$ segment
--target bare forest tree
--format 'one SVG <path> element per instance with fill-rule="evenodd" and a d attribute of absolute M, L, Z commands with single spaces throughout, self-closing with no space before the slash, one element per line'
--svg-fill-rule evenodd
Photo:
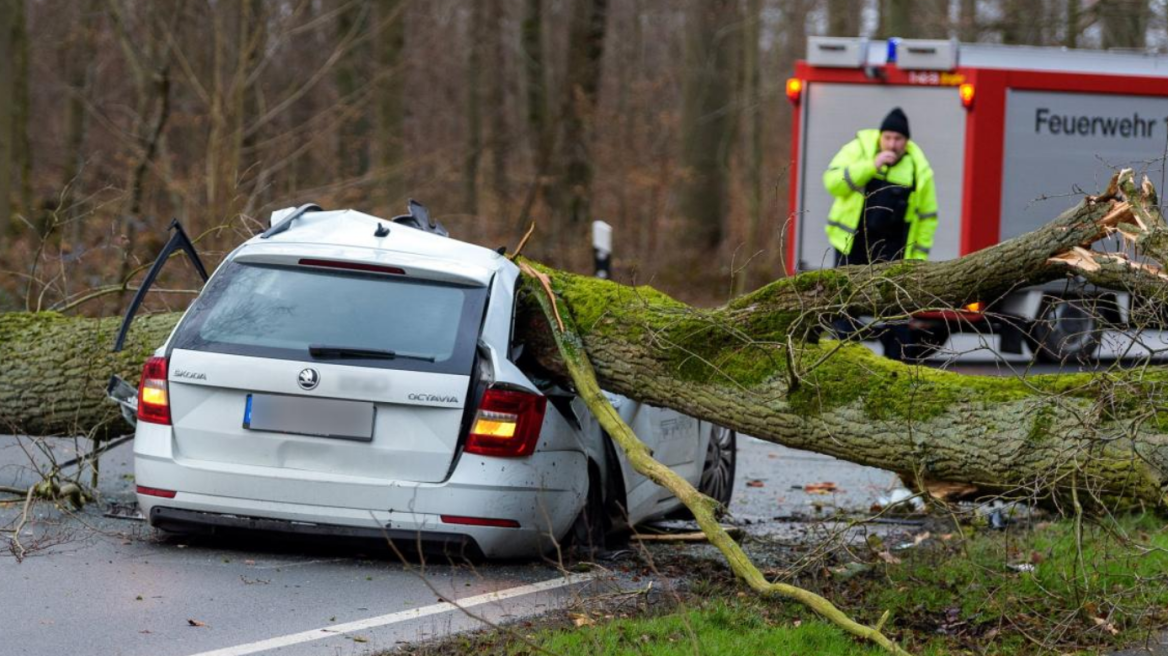
<path fill-rule="evenodd" d="M 606 36 L 608 0 L 573 0 L 568 35 L 566 68 L 562 104 L 562 133 L 560 145 L 562 202 L 569 225 L 579 224 L 591 218 L 590 201 L 594 166 L 591 141 L 599 92 Z"/>
<path fill-rule="evenodd" d="M 493 0 L 483 3 L 344 0 L 249 0 L 237 3 L 3 0 L 0 31 L 0 203 L 4 279 L 0 281 L 0 308 L 67 308 L 100 315 L 113 310 L 159 242 L 170 216 L 182 219 L 210 254 L 226 249 L 273 209 L 310 201 L 394 214 L 411 195 L 426 203 L 457 233 L 495 246 L 512 240 L 534 219 L 547 240 L 532 242 L 533 255 L 569 269 L 587 266 L 586 221 L 596 218 L 613 223 L 618 237 L 617 270 L 679 291 L 687 300 L 709 302 L 725 293 L 721 278 L 734 275 L 738 292 L 773 278 L 780 269 L 787 202 L 790 105 L 782 100 L 782 86 L 811 33 L 924 36 L 1024 43 L 1138 48 L 1164 41 L 1164 5 L 1146 0 L 906 1 L 732 0 L 678 3 L 661 0 Z M 695 286 L 687 276 L 694 260 L 713 263 L 718 274 Z M 183 303 L 183 297 L 161 296 L 162 303 Z M 110 286 L 123 291 L 89 295 Z"/>
<path fill-rule="evenodd" d="M 689 3 L 685 24 L 684 60 L 685 64 L 682 99 L 679 210 L 687 222 L 686 228 L 696 243 L 708 249 L 716 248 L 723 238 L 725 217 L 728 201 L 729 160 L 736 115 L 734 104 L 734 80 L 741 60 L 737 55 L 742 34 L 743 18 L 734 0 Z"/>
<path fill-rule="evenodd" d="M 0 187 L 0 234 L 6 233 L 11 215 L 11 202 L 13 171 L 15 152 L 13 137 L 16 133 L 13 126 L 14 102 L 13 94 L 2 92 L 14 89 L 16 76 L 13 37 L 16 30 L 17 4 L 14 0 L 6 0 L 0 7 L 0 137 Z"/>

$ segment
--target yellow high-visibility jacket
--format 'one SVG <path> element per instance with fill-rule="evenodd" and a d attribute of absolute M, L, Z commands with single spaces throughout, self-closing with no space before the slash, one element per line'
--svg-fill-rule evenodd
<path fill-rule="evenodd" d="M 850 254 L 854 237 L 859 227 L 865 203 L 865 186 L 874 178 L 905 186 L 913 186 L 904 219 L 908 226 L 905 258 L 926 260 L 932 248 L 938 215 L 933 172 L 921 149 L 911 140 L 907 143 L 905 153 L 899 162 L 882 173 L 877 171 L 873 162 L 879 151 L 880 130 L 870 129 L 859 131 L 856 138 L 848 143 L 835 155 L 823 177 L 825 188 L 835 199 L 829 214 L 826 232 L 832 246 L 845 255 Z"/>

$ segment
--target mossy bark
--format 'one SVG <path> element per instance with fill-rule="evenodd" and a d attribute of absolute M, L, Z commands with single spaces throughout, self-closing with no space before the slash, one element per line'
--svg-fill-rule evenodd
<path fill-rule="evenodd" d="M 53 312 L 0 314 L 0 360 L 5 374 L 0 377 L 0 432 L 36 435 L 89 435 L 100 437 L 129 430 L 116 405 L 106 399 L 105 388 L 111 374 L 117 374 L 134 385 L 138 380 L 144 360 L 164 341 L 180 315 L 173 313 L 141 317 L 137 319 L 128 337 L 124 350 L 114 355 L 111 350 L 120 320 L 115 318 L 99 319 L 68 317 Z"/>
<path fill-rule="evenodd" d="M 864 347 L 825 340 L 817 344 L 756 337 L 726 318 L 726 310 L 702 311 L 689 308 L 661 295 L 555 271 L 550 277 L 553 288 L 573 315 L 583 345 L 604 388 L 651 404 L 670 407 L 766 440 L 929 479 L 967 482 L 991 489 L 1029 488 L 1064 489 L 1073 481 L 1100 494 L 1137 498 L 1160 506 L 1168 472 L 1168 440 L 1158 414 L 1168 377 L 1160 368 L 1104 375 L 1078 374 L 1035 376 L 1027 378 L 969 376 L 902 364 L 876 356 Z M 541 316 L 527 313 L 530 347 L 550 371 L 564 373 L 550 343 L 540 341 L 549 331 Z"/>

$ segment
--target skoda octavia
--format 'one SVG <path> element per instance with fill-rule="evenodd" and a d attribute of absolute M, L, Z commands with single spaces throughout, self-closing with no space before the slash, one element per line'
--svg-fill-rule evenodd
<path fill-rule="evenodd" d="M 429 546 L 453 547 L 489 557 L 534 557 L 571 538 L 597 544 L 607 532 L 679 509 L 676 498 L 632 470 L 578 397 L 526 371 L 514 328 L 519 269 L 501 253 L 452 239 L 413 202 L 411 214 L 389 221 L 354 211 L 323 211 L 313 205 L 274 213 L 271 227 L 228 255 L 166 341 L 144 365 L 136 403 L 135 471 L 139 506 L 153 527 L 170 531 L 233 529 L 397 539 Z M 734 468 L 734 433 L 689 417 L 612 395 L 616 408 L 659 459 L 716 499 L 728 503 Z"/>

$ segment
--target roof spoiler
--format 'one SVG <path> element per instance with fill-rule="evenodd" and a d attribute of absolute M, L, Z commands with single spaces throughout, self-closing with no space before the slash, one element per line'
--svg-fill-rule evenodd
<path fill-rule="evenodd" d="M 443 237 L 449 237 L 448 231 L 439 223 L 432 219 L 426 207 L 413 199 L 409 199 L 408 204 L 408 214 L 396 216 L 392 220 L 392 222 L 410 227 Z"/>

